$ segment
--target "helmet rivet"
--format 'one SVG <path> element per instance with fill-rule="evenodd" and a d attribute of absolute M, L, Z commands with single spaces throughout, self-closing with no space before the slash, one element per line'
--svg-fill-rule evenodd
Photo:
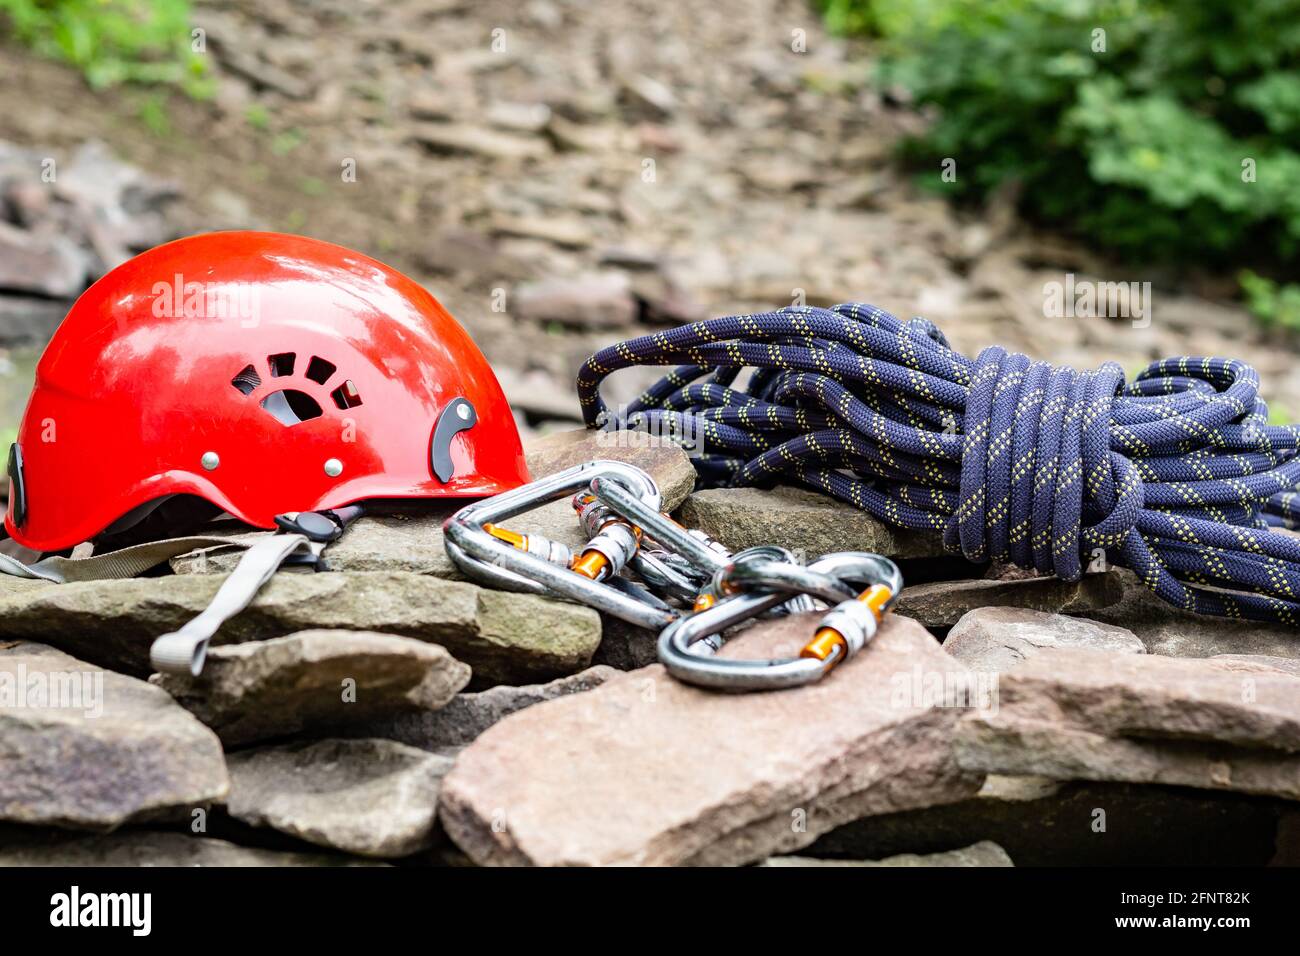
<path fill-rule="evenodd" d="M 456 413 L 459 418 L 463 420 L 468 420 L 471 413 L 470 406 L 463 402 L 456 405 Z"/>
<path fill-rule="evenodd" d="M 331 477 L 337 477 L 343 472 L 343 464 L 338 458 L 330 458 L 324 464 L 324 470 L 327 475 Z"/>
<path fill-rule="evenodd" d="M 201 457 L 201 464 L 204 469 L 208 471 L 216 470 L 220 463 L 219 455 L 213 451 L 207 451 Z"/>

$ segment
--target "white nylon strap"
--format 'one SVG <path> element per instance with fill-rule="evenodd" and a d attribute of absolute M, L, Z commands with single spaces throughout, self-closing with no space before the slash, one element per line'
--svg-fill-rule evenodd
<path fill-rule="evenodd" d="M 278 534 L 263 538 L 248 548 L 235 568 L 225 580 L 205 610 L 176 631 L 157 638 L 151 646 L 150 657 L 152 665 L 160 672 L 198 676 L 202 670 L 209 641 L 223 623 L 246 608 L 264 585 L 288 557 L 300 549 L 317 557 L 325 546 L 299 534 Z"/>

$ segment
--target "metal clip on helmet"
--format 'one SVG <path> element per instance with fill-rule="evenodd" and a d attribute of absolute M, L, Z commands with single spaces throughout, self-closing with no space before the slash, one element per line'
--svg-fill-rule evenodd
<path fill-rule="evenodd" d="M 421 286 L 377 261 L 338 246 L 302 237 L 240 230 L 187 238 L 153 249 L 112 270 L 82 295 L 52 339 L 37 368 L 35 388 L 7 463 L 13 485 L 4 527 L 20 544 L 41 551 L 60 551 L 139 519 L 172 495 L 195 495 L 253 526 L 271 529 L 280 514 L 336 509 L 364 499 L 486 496 L 516 487 L 529 480 L 517 428 L 503 392 L 483 355 L 449 313 Z"/>

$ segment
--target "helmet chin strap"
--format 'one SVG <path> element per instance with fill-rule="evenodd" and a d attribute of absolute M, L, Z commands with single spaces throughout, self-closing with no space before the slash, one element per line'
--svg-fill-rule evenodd
<path fill-rule="evenodd" d="M 280 533 L 259 540 L 246 551 L 204 611 L 176 631 L 157 638 L 150 648 L 150 661 L 159 672 L 197 676 L 202 672 L 210 640 L 225 622 L 245 609 L 279 568 L 287 564 L 308 565 L 317 571 L 324 565 L 321 556 L 326 545 L 340 538 L 349 524 L 365 512 L 359 503 L 332 510 L 286 513 L 275 517 Z"/>
<path fill-rule="evenodd" d="M 302 534 L 279 533 L 260 540 L 246 551 L 206 608 L 177 631 L 161 636 L 154 641 L 150 650 L 151 664 L 163 673 L 198 675 L 202 672 L 210 639 L 226 621 L 246 608 L 265 584 L 291 555 L 299 553 L 318 562 L 325 545 Z"/>
<path fill-rule="evenodd" d="M 52 583 L 130 578 L 171 559 L 203 547 L 246 548 L 236 568 L 227 577 L 205 609 L 179 629 L 156 639 L 150 649 L 151 664 L 161 672 L 198 676 L 202 670 L 210 640 L 225 622 L 247 607 L 280 566 L 303 565 L 319 570 L 325 565 L 321 557 L 326 545 L 338 539 L 350 524 L 365 512 L 359 503 L 331 510 L 287 513 L 275 519 L 281 530 L 274 535 L 259 535 L 253 540 L 213 536 L 187 536 L 143 543 L 85 558 L 49 557 L 28 565 L 6 554 L 0 554 L 0 573 Z"/>

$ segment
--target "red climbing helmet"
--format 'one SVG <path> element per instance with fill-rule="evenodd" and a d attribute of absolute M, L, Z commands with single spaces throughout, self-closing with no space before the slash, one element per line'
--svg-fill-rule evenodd
<path fill-rule="evenodd" d="M 115 268 L 80 296 L 38 363 L 34 390 L 8 461 L 11 486 L 5 529 L 21 544 L 40 551 L 62 550 L 133 521 L 173 495 L 197 496 L 253 526 L 272 528 L 276 514 L 336 508 L 365 499 L 485 496 L 528 482 L 521 442 L 510 408 L 484 356 L 450 314 L 420 285 L 371 258 L 332 244 L 298 236 L 242 231 L 194 236 L 155 248 Z"/>

